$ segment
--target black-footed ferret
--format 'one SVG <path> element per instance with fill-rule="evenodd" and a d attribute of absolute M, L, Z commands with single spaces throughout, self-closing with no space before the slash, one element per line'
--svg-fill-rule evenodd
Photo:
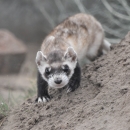
<path fill-rule="evenodd" d="M 77 14 L 71 17 L 70 17 L 57 26 L 44 40 L 41 47 L 41 51 L 38 51 L 36 57 L 36 62 L 38 69 L 38 80 L 37 78 L 38 93 L 36 101 L 39 102 L 46 102 L 50 100 L 50 97 L 48 93 L 48 87 L 55 88 L 61 88 L 67 86 L 67 93 L 70 92 L 74 91 L 75 89 L 79 87 L 81 74 L 80 67 L 81 66 L 86 65 L 84 64 L 89 63 L 102 54 L 106 54 L 110 49 L 111 45 L 109 42 L 104 39 L 104 33 L 103 29 L 101 25 L 93 16 L 80 13 L 82 14 Z"/>

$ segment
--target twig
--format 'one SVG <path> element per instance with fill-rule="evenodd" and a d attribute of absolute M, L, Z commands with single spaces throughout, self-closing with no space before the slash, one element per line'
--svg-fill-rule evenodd
<path fill-rule="evenodd" d="M 113 2 L 112 6 L 116 11 L 117 9 L 117 13 L 119 11 L 123 12 L 121 11 L 126 12 L 126 11 L 121 5 L 117 5 L 117 2 L 116 4 L 114 3 Z"/>
<path fill-rule="evenodd" d="M 55 26 L 55 24 L 53 20 L 50 16 L 48 12 L 45 10 L 44 6 L 40 5 L 38 1 L 36 3 L 36 0 L 34 0 L 34 2 L 35 4 L 42 14 L 47 20 L 51 26 L 51 28 L 54 28 Z"/>
<path fill-rule="evenodd" d="M 80 12 L 84 13 L 88 12 L 90 12 L 86 10 L 84 6 L 81 2 L 80 0 L 74 0 Z"/>
<path fill-rule="evenodd" d="M 121 5 L 121 1 L 120 0 L 116 0 L 120 3 Z"/>
<path fill-rule="evenodd" d="M 55 3 L 57 7 L 60 12 L 64 12 L 64 7 L 61 1 L 59 0 L 54 0 Z"/>
<path fill-rule="evenodd" d="M 119 38 L 122 38 L 123 34 L 122 36 L 122 33 L 118 32 L 120 31 L 116 29 L 117 30 L 114 30 L 104 25 L 103 26 L 103 27 L 107 33 L 111 34 Z"/>
<path fill-rule="evenodd" d="M 129 8 L 128 4 L 126 0 L 120 0 L 122 4 L 125 9 L 125 10 L 130 17 L 130 6 Z"/>
<path fill-rule="evenodd" d="M 120 29 L 120 30 L 124 29 L 122 30 L 130 30 L 130 25 L 129 27 L 126 23 L 125 25 L 121 22 L 122 21 L 114 17 L 111 13 L 107 12 L 106 12 L 105 11 L 100 13 L 104 18 L 109 19 L 110 19 L 109 22 L 110 25 L 117 25 Z M 106 14 L 107 13 L 107 16 L 103 14 Z M 112 22 L 111 23 L 111 21 L 112 21 Z"/>
<path fill-rule="evenodd" d="M 120 13 L 114 10 L 111 6 L 107 1 L 108 0 L 102 0 L 102 2 L 104 5 L 110 12 L 111 13 L 115 16 L 122 19 L 130 21 L 130 17 L 129 17 L 126 15 Z"/>

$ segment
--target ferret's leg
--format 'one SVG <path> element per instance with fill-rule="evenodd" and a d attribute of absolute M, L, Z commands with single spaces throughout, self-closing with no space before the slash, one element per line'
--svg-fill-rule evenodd
<path fill-rule="evenodd" d="M 96 35 L 95 33 L 95 38 L 94 38 L 92 43 L 91 43 L 89 48 L 88 48 L 86 56 L 90 61 L 94 61 L 96 58 L 102 54 L 102 52 L 103 44 L 102 46 L 103 42 L 104 36 L 102 31 L 99 31 Z"/>
<path fill-rule="evenodd" d="M 77 62 L 77 65 L 74 71 L 74 73 L 70 80 L 68 84 L 67 90 L 67 94 L 68 93 L 73 91 L 80 86 L 81 72 L 79 64 Z"/>
<path fill-rule="evenodd" d="M 80 61 L 80 67 L 83 67 L 87 64 L 89 64 L 93 62 L 86 57 L 84 57 L 84 59 Z"/>
<path fill-rule="evenodd" d="M 107 52 L 111 50 L 111 45 L 108 41 L 104 39 L 102 46 L 102 52 L 103 54 L 107 54 Z"/>
<path fill-rule="evenodd" d="M 38 71 L 37 82 L 37 90 L 38 88 L 37 93 L 38 91 L 37 96 L 36 102 L 44 102 L 44 103 L 50 100 L 50 97 L 48 93 L 48 83 L 44 80 L 39 72 Z"/>

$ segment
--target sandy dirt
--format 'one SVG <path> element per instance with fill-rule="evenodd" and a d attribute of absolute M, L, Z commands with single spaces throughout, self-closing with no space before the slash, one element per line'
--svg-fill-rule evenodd
<path fill-rule="evenodd" d="M 121 43 L 115 46 L 111 52 L 107 55 L 102 56 L 95 61 L 91 64 L 86 66 L 82 71 L 82 79 L 81 86 L 74 92 L 67 94 L 66 89 L 60 90 L 50 90 L 51 95 L 52 97 L 51 101 L 46 104 L 38 103 L 40 104 L 34 102 L 35 97 L 26 101 L 21 105 L 16 108 L 10 112 L 9 116 L 5 120 L 2 126 L 1 130 L 130 130 L 130 32 L 128 34 Z"/>

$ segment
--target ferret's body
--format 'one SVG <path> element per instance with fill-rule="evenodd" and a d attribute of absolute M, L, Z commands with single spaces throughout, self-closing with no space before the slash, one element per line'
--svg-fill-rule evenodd
<path fill-rule="evenodd" d="M 77 54 L 80 65 L 83 65 L 94 60 L 95 58 L 101 54 L 106 52 L 109 51 L 110 47 L 110 46 L 109 42 L 107 45 L 107 41 L 104 40 L 104 33 L 103 29 L 101 25 L 93 16 L 84 14 L 77 14 L 67 19 L 59 25 L 47 36 L 42 44 L 41 50 L 45 53 L 43 54 L 47 55 L 51 52 L 50 51 L 58 49 L 61 50 L 64 54 L 68 47 L 73 47 Z M 59 39 L 59 43 L 54 42 L 49 42 L 51 36 L 54 36 L 57 40 L 58 41 Z"/>
<path fill-rule="evenodd" d="M 89 63 L 95 59 L 95 58 L 104 53 L 106 54 L 110 49 L 110 44 L 104 38 L 104 32 L 101 25 L 93 16 L 84 14 L 78 14 L 71 17 L 70 17 L 56 27 L 44 40 L 41 47 L 41 52 L 37 52 L 36 62 L 38 66 L 40 79 L 38 77 L 38 85 L 40 80 L 40 82 L 44 82 L 42 87 L 38 87 L 38 102 L 44 102 L 48 100 L 49 99 L 49 95 L 47 89 L 43 89 L 48 87 L 49 86 L 56 88 L 60 88 L 66 86 L 68 86 L 68 92 L 73 91 L 79 86 L 80 82 L 80 68 L 78 64 L 80 64 L 80 66 L 84 66 L 87 63 Z M 47 74 L 44 74 L 47 67 L 49 68 L 50 75 L 53 76 L 50 78 L 45 75 Z M 60 79 L 64 82 L 59 85 L 58 83 L 54 84 L 55 80 L 55 79 L 59 82 L 59 78 Z M 67 66 L 67 73 L 65 70 L 64 66 Z"/>

